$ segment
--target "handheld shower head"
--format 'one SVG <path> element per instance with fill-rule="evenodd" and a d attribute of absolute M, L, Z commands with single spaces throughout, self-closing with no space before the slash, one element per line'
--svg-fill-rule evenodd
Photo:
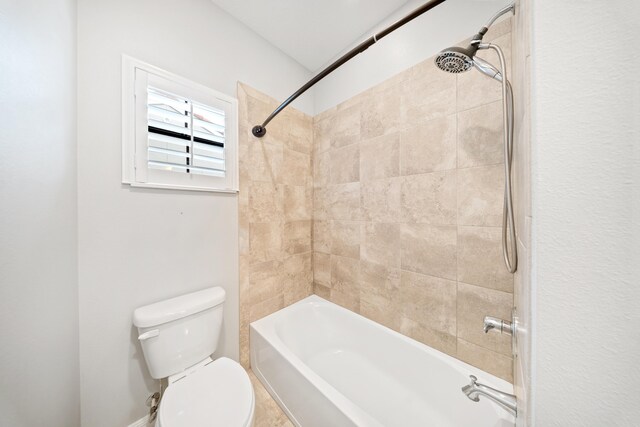
<path fill-rule="evenodd" d="M 451 47 L 441 51 L 435 58 L 435 63 L 437 67 L 446 72 L 455 74 L 467 71 L 473 67 L 473 58 L 477 50 L 472 45 L 469 48 Z"/>

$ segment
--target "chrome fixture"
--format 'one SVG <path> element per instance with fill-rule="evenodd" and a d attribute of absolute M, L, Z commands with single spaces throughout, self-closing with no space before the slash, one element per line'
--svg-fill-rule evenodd
<path fill-rule="evenodd" d="M 514 327 L 514 323 L 500 319 L 488 316 L 485 316 L 484 321 L 484 325 L 483 329 L 486 334 L 491 330 L 494 330 L 500 333 L 513 336 L 515 334 Z"/>
<path fill-rule="evenodd" d="M 517 413 L 517 403 L 516 396 L 511 394 L 505 393 L 493 388 L 477 382 L 477 377 L 470 375 L 471 383 L 463 387 L 462 388 L 463 393 L 471 400 L 478 403 L 480 395 L 484 396 L 493 401 L 507 410 L 515 416 Z"/>
<path fill-rule="evenodd" d="M 511 274 L 517 270 L 517 247 L 512 196 L 511 172 L 513 141 L 513 94 L 511 85 L 506 76 L 506 63 L 503 52 L 499 46 L 489 43 L 483 43 L 482 39 L 496 19 L 506 13 L 514 13 L 516 7 L 512 4 L 498 11 L 480 30 L 472 39 L 469 46 L 465 48 L 457 47 L 450 47 L 440 52 L 435 59 L 435 63 L 441 70 L 451 73 L 458 73 L 465 72 L 472 68 L 476 68 L 480 72 L 501 83 L 502 87 L 504 147 L 504 169 L 505 181 L 502 228 L 502 240 L 503 256 L 506 267 Z M 495 51 L 500 61 L 500 72 L 496 67 L 476 56 L 477 50 L 491 49 Z"/>

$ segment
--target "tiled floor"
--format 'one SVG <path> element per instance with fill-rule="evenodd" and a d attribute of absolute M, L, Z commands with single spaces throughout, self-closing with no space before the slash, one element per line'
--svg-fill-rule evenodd
<path fill-rule="evenodd" d="M 256 400 L 254 427 L 293 427 L 293 425 L 277 404 L 272 398 L 258 379 L 249 368 L 248 373 L 254 388 Z"/>

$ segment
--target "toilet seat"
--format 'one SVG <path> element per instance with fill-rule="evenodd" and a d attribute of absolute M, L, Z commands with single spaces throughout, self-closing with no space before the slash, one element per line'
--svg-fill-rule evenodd
<path fill-rule="evenodd" d="M 230 359 L 223 357 L 212 362 L 179 380 L 171 384 L 166 390 L 162 398 L 158 412 L 158 421 L 155 427 L 250 427 L 253 422 L 253 414 L 255 405 L 253 388 L 247 373 L 238 363 Z"/>

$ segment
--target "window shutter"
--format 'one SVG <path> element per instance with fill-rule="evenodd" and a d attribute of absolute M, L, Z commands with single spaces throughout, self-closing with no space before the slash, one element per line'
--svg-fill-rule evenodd
<path fill-rule="evenodd" d="M 194 102 L 188 99 L 152 86 L 147 86 L 147 117 L 148 133 L 147 164 L 148 168 L 173 172 L 223 177 L 225 176 L 225 111 Z"/>

